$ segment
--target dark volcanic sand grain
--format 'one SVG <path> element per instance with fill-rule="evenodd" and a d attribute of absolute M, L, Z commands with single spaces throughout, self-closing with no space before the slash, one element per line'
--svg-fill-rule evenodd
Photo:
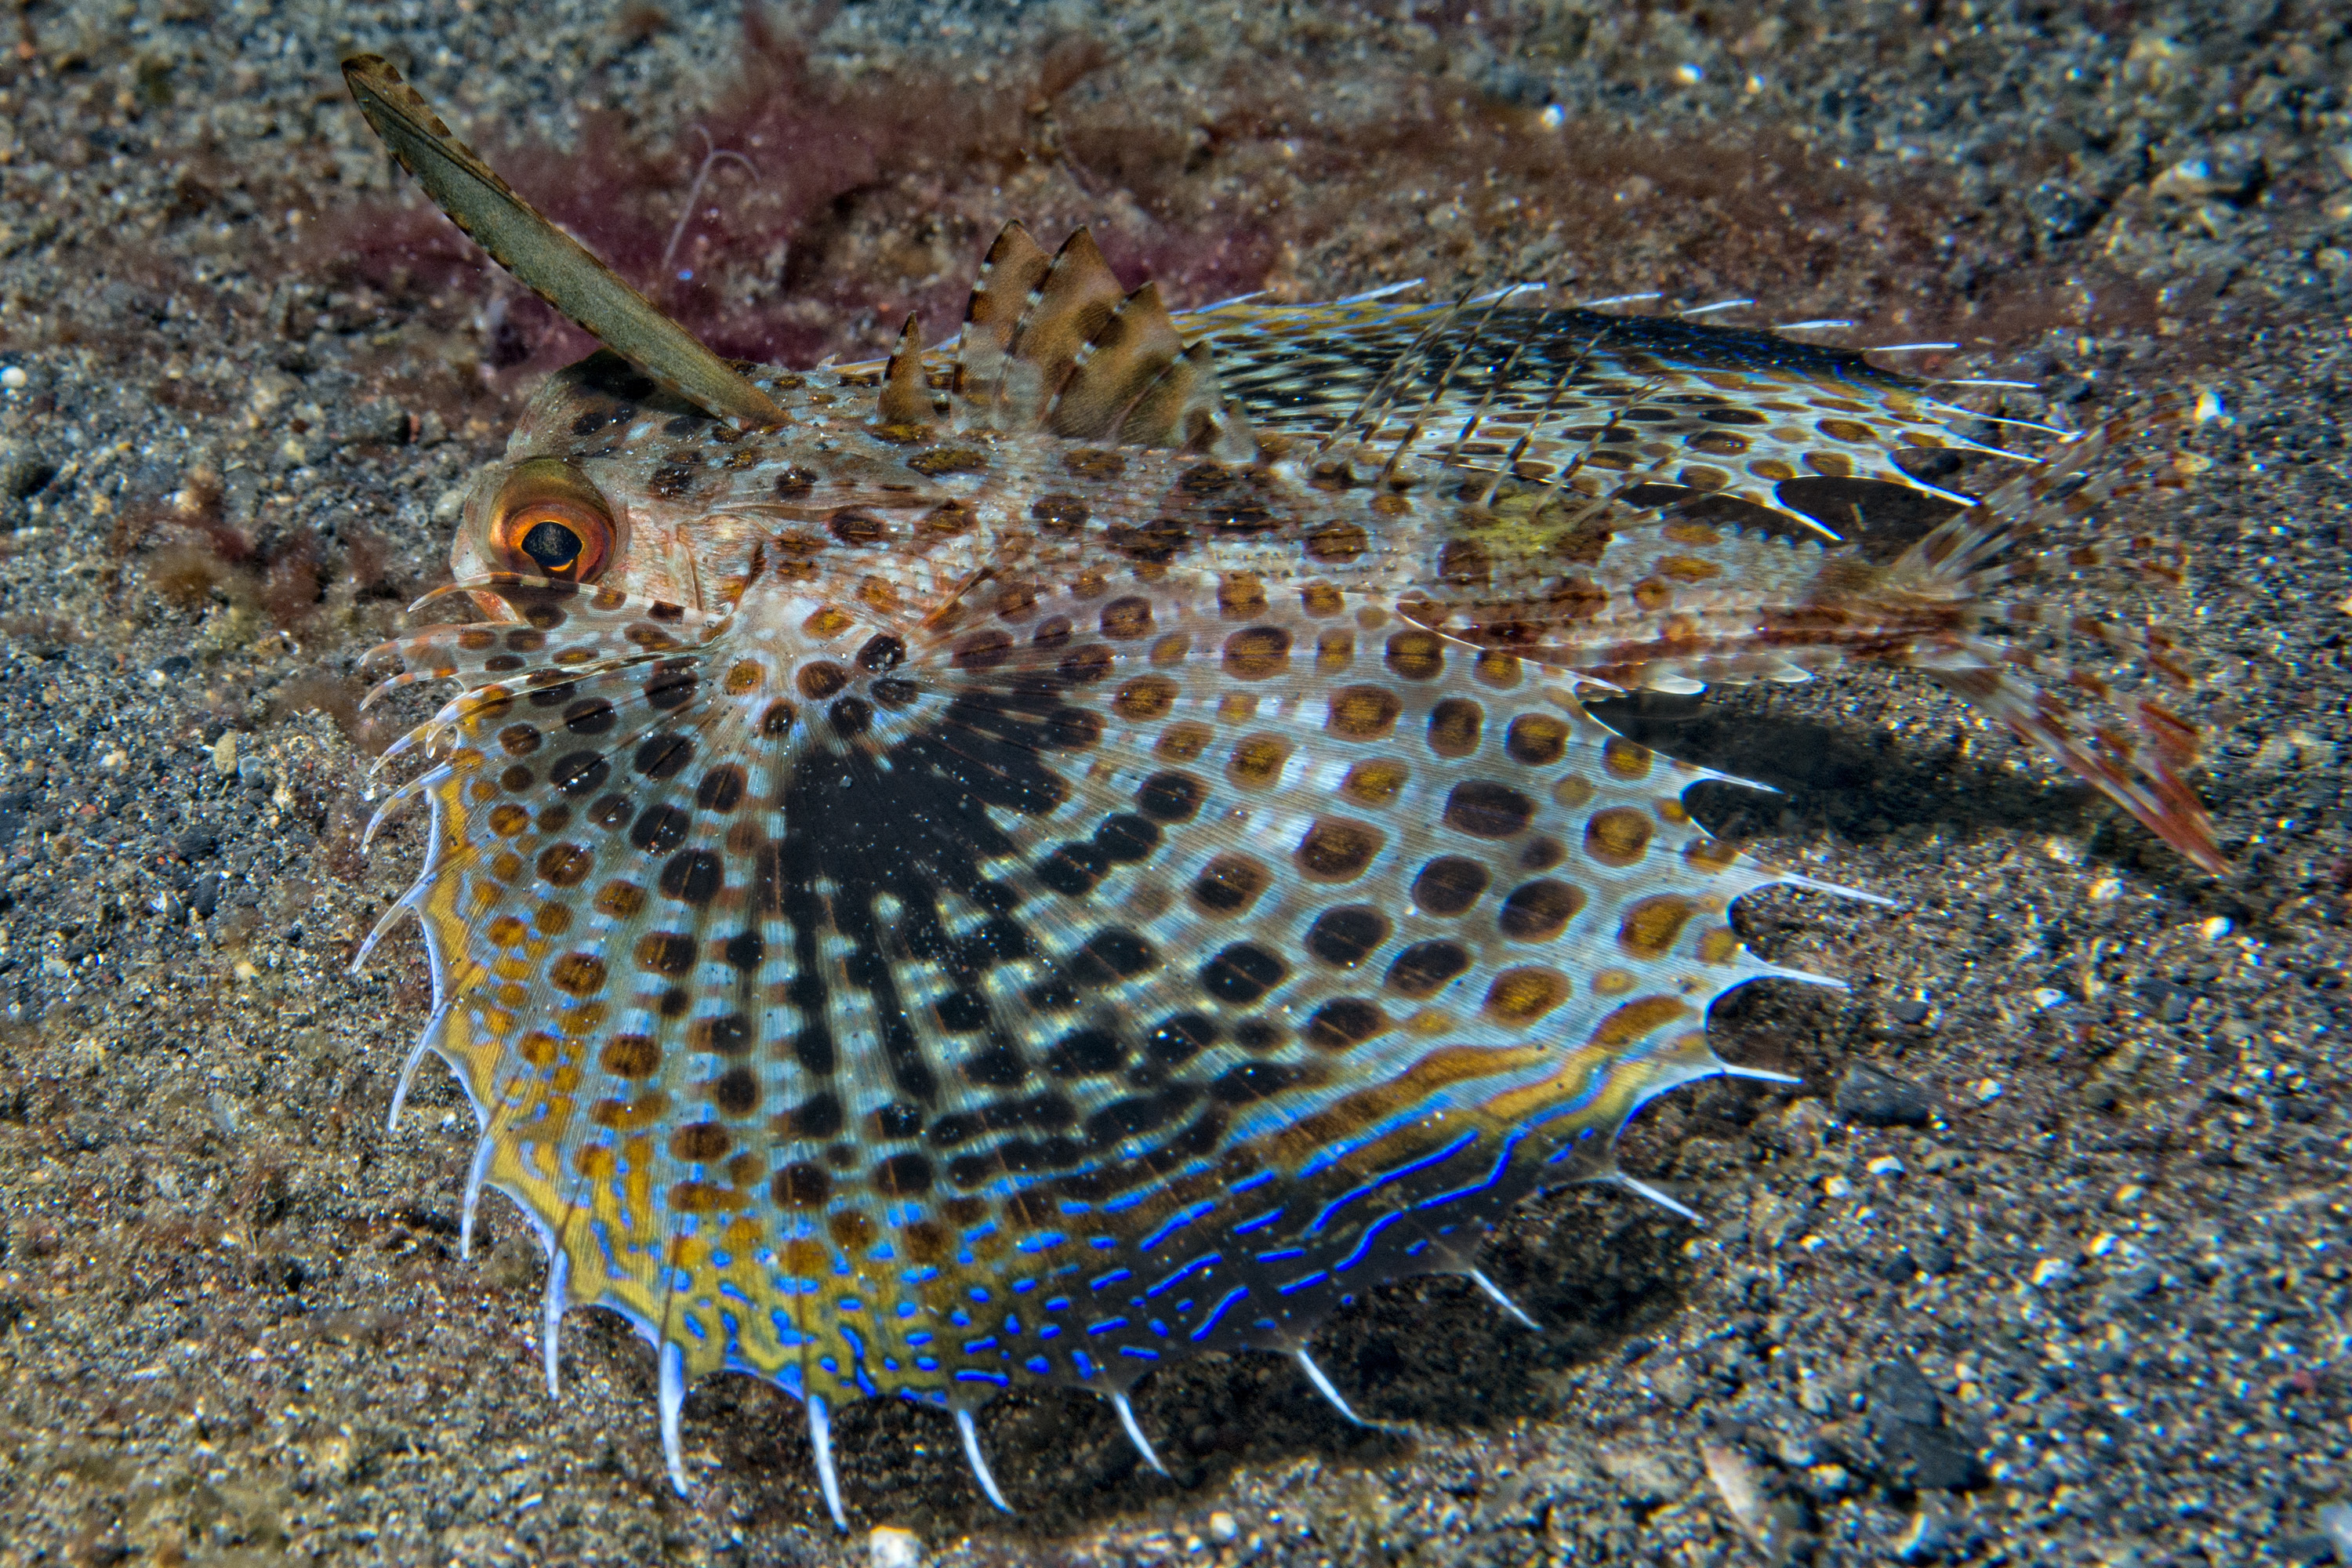
<path fill-rule="evenodd" d="M 2321 1510 L 2352 1493 L 2346 1285 L 2352 854 L 2345 802 L 2352 498 L 2339 416 L 2352 376 L 2352 22 L 2327 5 L 1614 5 L 792 6 L 748 32 L 733 7 L 576 1 L 316 8 L 241 0 L 34 3 L 0 49 L 0 1563 L 865 1563 L 879 1524 L 955 1563 L 1733 1563 L 1756 1558 L 1721 1489 L 1753 1484 L 1780 1544 L 1817 1563 L 2221 1564 L 2331 1560 Z M 1093 1398 L 1003 1399 L 980 1422 L 1017 1519 L 978 1498 L 943 1418 L 895 1405 L 846 1411 L 835 1429 L 856 1536 L 825 1524 L 797 1406 L 748 1380 L 705 1385 L 687 1404 L 688 1500 L 663 1477 L 649 1354 L 614 1318 L 573 1316 L 551 1403 L 535 1347 L 541 1261 L 517 1215 L 491 1202 L 475 1261 L 455 1257 L 470 1114 L 435 1068 L 392 1135 L 382 1119 L 429 993 L 412 936 L 354 979 L 348 960 L 421 852 L 414 826 L 359 854 L 366 765 L 418 704 L 362 720 L 354 663 L 445 571 L 453 487 L 495 452 L 535 376 L 581 346 L 469 255 L 394 177 L 342 92 L 340 53 L 384 52 L 535 193 L 644 280 L 669 249 L 667 300 L 731 353 L 877 353 L 910 308 L 944 333 L 993 225 L 1017 216 L 1049 241 L 1085 220 L 1129 280 L 1155 272 L 1180 305 L 1255 287 L 1306 300 L 1423 276 L 1439 289 L 1540 276 L 1580 297 L 1662 289 L 1681 306 L 1752 296 L 1755 322 L 1853 316 L 1860 342 L 1958 340 L 1923 369 L 2024 381 L 2004 411 L 2086 425 L 2158 389 L 2205 395 L 2186 498 L 2147 521 L 2192 551 L 2184 624 L 2220 675 L 2207 793 L 2238 874 L 2206 879 L 1921 682 L 1857 677 L 1619 713 L 1659 746 L 1785 791 L 1698 796 L 1700 816 L 1779 861 L 1895 900 L 1888 910 L 1795 892 L 1751 900 L 1742 922 L 1769 957 L 1846 978 L 1849 994 L 1760 984 L 1717 1011 L 1725 1055 L 1802 1075 L 1802 1087 L 1700 1086 L 1645 1113 L 1629 1163 L 1710 1216 L 1702 1231 L 1619 1192 L 1564 1191 L 1514 1214 L 1486 1266 L 1545 1326 L 1531 1334 L 1455 1279 L 1391 1287 L 1319 1335 L 1318 1356 L 1381 1431 L 1349 1428 L 1274 1358 L 1186 1364 L 1143 1384 L 1136 1405 L 1175 1479 L 1143 1470 Z M 762 163 L 758 182 L 721 164 L 670 248 L 703 131 Z"/>

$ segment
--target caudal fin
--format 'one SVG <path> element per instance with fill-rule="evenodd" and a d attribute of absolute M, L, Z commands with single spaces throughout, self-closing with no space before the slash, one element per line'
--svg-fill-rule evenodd
<path fill-rule="evenodd" d="M 2186 551 L 2177 543 L 2130 530 L 2133 514 L 2180 484 L 2169 451 L 2119 458 L 2112 453 L 2126 440 L 2184 423 L 2180 404 L 2168 399 L 2154 413 L 2116 419 L 2076 438 L 1919 541 L 1892 570 L 1904 589 L 1922 596 L 1975 603 L 1980 613 L 1971 631 L 1913 656 L 1913 662 L 2108 795 L 2155 834 L 2205 870 L 2226 875 L 2231 866 L 2216 844 L 2210 816 L 2184 777 L 2200 756 L 2200 729 L 2189 716 L 2199 688 L 2190 659 L 2157 617 L 2186 590 Z"/>

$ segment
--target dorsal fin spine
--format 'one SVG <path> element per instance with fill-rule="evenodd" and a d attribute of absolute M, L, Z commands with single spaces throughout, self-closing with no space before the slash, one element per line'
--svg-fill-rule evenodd
<path fill-rule="evenodd" d="M 923 366 L 923 345 L 918 316 L 909 313 L 887 365 L 878 400 L 879 420 L 885 425 L 911 426 L 926 423 L 934 414 Z"/>

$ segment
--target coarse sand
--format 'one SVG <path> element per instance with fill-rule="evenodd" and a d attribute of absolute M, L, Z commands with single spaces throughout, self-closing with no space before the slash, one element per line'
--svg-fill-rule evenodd
<path fill-rule="evenodd" d="M 0 1563 L 2352 1563 L 2347 1186 L 2352 557 L 2352 10 L 2312 0 L 2061 6 L 1973 0 L 1622 6 L 1599 0 L 793 5 L 753 16 L 669 0 L 332 5 L 226 0 L 24 0 L 0 31 Z M 349 961 L 423 850 L 414 823 L 360 847 L 369 762 L 421 708 L 359 715 L 356 662 L 446 571 L 456 486 L 495 453 L 536 377 L 584 345 L 467 250 L 396 174 L 345 96 L 338 58 L 383 52 L 529 190 L 729 353 L 868 355 L 913 308 L 942 337 L 994 225 L 1018 216 L 1049 243 L 1085 221 L 1130 282 L 1152 272 L 1180 306 L 1255 288 L 1302 300 L 1422 277 L 1436 293 L 1535 278 L 1573 299 L 1659 290 L 1664 310 L 1749 298 L 1743 323 L 1852 318 L 1822 341 L 1958 343 L 1886 363 L 2026 384 L 1967 393 L 1984 410 L 2081 426 L 2168 390 L 2195 400 L 2180 498 L 2113 524 L 2188 545 L 2179 624 L 2212 678 L 2204 791 L 2237 871 L 2207 878 L 1924 682 L 1863 676 L 1616 709 L 1643 739 L 1784 793 L 1701 792 L 1698 815 L 1769 858 L 1895 900 L 1886 908 L 1783 890 L 1742 906 L 1750 944 L 1852 990 L 1758 984 L 1716 1010 L 1724 1055 L 1802 1075 L 1801 1087 L 1700 1085 L 1644 1112 L 1628 1162 L 1707 1216 L 1698 1227 L 1617 1191 L 1566 1190 L 1522 1205 L 1489 1245 L 1486 1269 L 1542 1323 L 1531 1332 L 1455 1278 L 1390 1286 L 1322 1331 L 1317 1355 L 1374 1427 L 1350 1427 L 1276 1357 L 1207 1358 L 1157 1373 L 1135 1402 L 1172 1477 L 1144 1468 L 1097 1399 L 1003 1397 L 979 1422 L 1017 1516 L 990 1510 L 936 1413 L 870 1405 L 835 1418 L 852 1535 L 826 1521 L 797 1405 L 744 1378 L 701 1386 L 685 1406 L 690 1499 L 665 1479 L 648 1352 L 609 1314 L 565 1321 L 560 1399 L 541 1384 L 538 1248 L 502 1199 L 461 1261 L 457 1215 L 473 1125 L 454 1082 L 428 1067 L 396 1131 L 383 1118 L 430 996 L 422 949 L 402 934 L 358 977 Z"/>

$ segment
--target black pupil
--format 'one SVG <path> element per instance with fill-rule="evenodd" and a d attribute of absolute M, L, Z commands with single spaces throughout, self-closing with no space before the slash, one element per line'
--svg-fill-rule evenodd
<path fill-rule="evenodd" d="M 541 567 L 551 572 L 562 571 L 576 563 L 583 543 L 573 530 L 559 522 L 541 521 L 530 528 L 520 542 L 520 549 Z"/>

